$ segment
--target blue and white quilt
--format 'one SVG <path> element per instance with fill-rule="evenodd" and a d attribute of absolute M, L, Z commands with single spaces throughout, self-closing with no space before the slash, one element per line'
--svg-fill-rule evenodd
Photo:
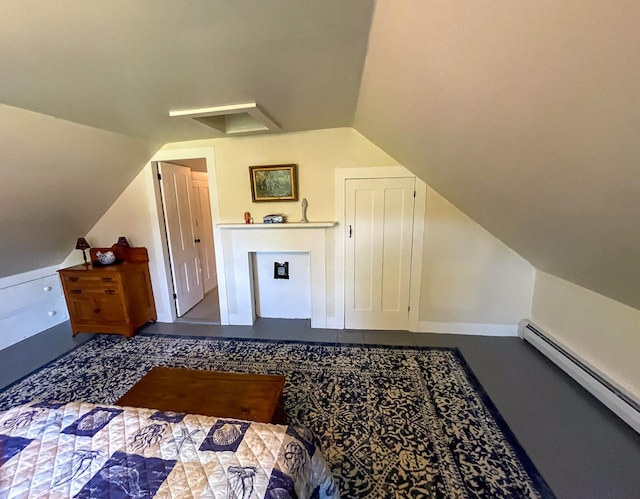
<path fill-rule="evenodd" d="M 261 498 L 338 498 L 338 488 L 313 434 L 304 428 L 195 415 L 164 412 L 148 409 L 74 402 L 66 404 L 36 403 L 16 407 L 0 414 L 0 498 L 40 497 L 111 498 L 192 497 L 238 499 Z"/>

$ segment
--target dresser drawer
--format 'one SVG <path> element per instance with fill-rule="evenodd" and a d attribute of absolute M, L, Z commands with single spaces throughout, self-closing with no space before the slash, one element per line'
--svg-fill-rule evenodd
<path fill-rule="evenodd" d="M 107 296 L 120 295 L 120 291 L 118 286 L 108 285 L 86 286 L 81 287 L 78 285 L 72 285 L 66 285 L 66 291 L 70 298 L 81 295 L 103 295 Z"/>
<path fill-rule="evenodd" d="M 122 302 L 118 296 L 112 295 L 103 295 L 97 294 L 83 294 L 72 295 L 68 301 L 69 312 L 75 324 L 121 324 L 126 322 L 126 317 Z"/>
<path fill-rule="evenodd" d="M 105 285 L 110 286 L 117 286 L 120 280 L 120 276 L 118 274 L 110 275 L 93 275 L 85 273 L 66 273 L 62 275 L 63 281 L 67 287 L 76 287 L 80 288 L 85 287 L 104 287 Z"/>

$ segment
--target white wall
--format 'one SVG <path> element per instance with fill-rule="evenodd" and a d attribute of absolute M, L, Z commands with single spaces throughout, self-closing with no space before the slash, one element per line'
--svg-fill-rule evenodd
<path fill-rule="evenodd" d="M 166 144 L 160 151 L 168 154 L 170 150 L 201 147 L 214 147 L 221 222 L 244 223 L 243 213 L 249 211 L 256 222 L 261 221 L 263 216 L 272 213 L 282 213 L 287 215 L 290 222 L 299 221 L 301 216 L 300 202 L 267 202 L 252 203 L 249 176 L 249 166 L 256 165 L 285 164 L 296 163 L 298 168 L 300 201 L 305 197 L 308 201 L 307 219 L 312 222 L 334 220 L 334 196 L 333 173 L 336 168 L 348 168 L 397 165 L 396 161 L 352 128 L 338 128 L 294 133 L 227 138 Z"/>
<path fill-rule="evenodd" d="M 533 286 L 533 268 L 524 260 L 462 213 L 433 190 L 429 188 L 427 195 L 419 321 L 417 330 L 427 332 L 448 332 L 497 335 L 517 335 L 517 322 L 530 316 L 531 297 Z M 298 163 L 300 197 L 306 197 L 309 203 L 308 216 L 310 222 L 336 220 L 334 172 L 339 168 L 396 166 L 395 161 L 353 129 L 336 129 L 166 144 L 160 152 L 168 159 L 173 151 L 211 147 L 215 152 L 215 178 L 210 177 L 210 185 L 217 185 L 218 195 L 214 221 L 242 223 L 244 211 L 250 211 L 256 221 L 269 212 L 286 213 L 293 222 L 300 216 L 300 203 L 251 203 L 249 165 Z M 92 245 L 111 245 L 123 234 L 134 244 L 148 247 L 150 253 L 152 280 L 160 321 L 171 320 L 160 314 L 172 305 L 169 296 L 157 217 L 155 213 L 154 178 L 149 164 L 123 193 L 87 236 Z M 336 300 L 337 290 L 332 268 L 335 260 L 333 239 L 336 228 L 327 229 L 326 257 L 327 273 L 326 315 L 329 321 L 343 305 Z M 227 292 L 224 275 L 219 275 L 221 296 Z M 224 257 L 218 272 L 225 266 Z"/>
<path fill-rule="evenodd" d="M 451 332 L 494 335 L 517 335 L 517 325 L 520 320 L 529 316 L 533 291 L 534 269 L 530 264 L 472 220 L 428 186 L 426 204 L 419 328 L 425 332 Z"/>
<path fill-rule="evenodd" d="M 640 400 L 640 322 L 640 310 L 633 308 L 581 287 L 538 270 L 536 274 L 531 317 L 533 321 L 559 343 L 567 348 L 614 383 L 631 393 L 636 399 Z"/>
<path fill-rule="evenodd" d="M 159 321 L 164 322 L 170 322 L 170 314 L 168 308 L 173 305 L 170 299 L 164 266 L 164 257 L 162 249 L 161 236 L 155 201 L 156 178 L 151 163 L 148 163 L 125 189 L 115 202 L 104 214 L 87 234 L 86 239 L 92 247 L 109 247 L 116 243 L 119 236 L 125 236 L 131 246 L 146 247 L 149 253 L 149 266 L 155 302 Z M 76 250 L 71 253 L 63 263 L 62 267 L 82 263 L 82 253 Z"/>

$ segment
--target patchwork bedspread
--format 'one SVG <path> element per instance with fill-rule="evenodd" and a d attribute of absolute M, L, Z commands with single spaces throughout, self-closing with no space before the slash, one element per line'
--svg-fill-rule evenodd
<path fill-rule="evenodd" d="M 110 498 L 191 497 L 241 499 L 257 498 L 338 498 L 337 486 L 311 432 L 303 428 L 135 408 L 73 402 L 66 404 L 36 403 L 17 407 L 0 414 L 0 498 L 45 497 Z"/>

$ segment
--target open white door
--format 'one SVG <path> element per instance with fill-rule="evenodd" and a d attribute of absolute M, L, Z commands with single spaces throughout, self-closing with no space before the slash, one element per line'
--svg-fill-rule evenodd
<path fill-rule="evenodd" d="M 345 185 L 346 252 L 345 257 L 345 329 L 392 329 L 403 330 L 408 328 L 415 178 L 379 178 L 375 179 L 347 179 Z"/>
<path fill-rule="evenodd" d="M 194 227 L 196 240 L 201 240 L 197 245 L 200 264 L 200 272 L 205 294 L 206 293 L 217 286 L 217 281 L 212 222 L 209 191 L 208 177 L 207 173 L 201 172 L 192 172 L 193 198 L 195 207 L 193 211 L 195 222 Z"/>
<path fill-rule="evenodd" d="M 160 162 L 158 166 L 161 179 L 161 189 L 171 266 L 171 270 L 176 298 L 177 317 L 180 317 L 196 304 L 203 299 L 204 293 L 198 263 L 198 252 L 196 240 L 193 229 L 191 172 L 189 168 L 168 163 Z"/>

